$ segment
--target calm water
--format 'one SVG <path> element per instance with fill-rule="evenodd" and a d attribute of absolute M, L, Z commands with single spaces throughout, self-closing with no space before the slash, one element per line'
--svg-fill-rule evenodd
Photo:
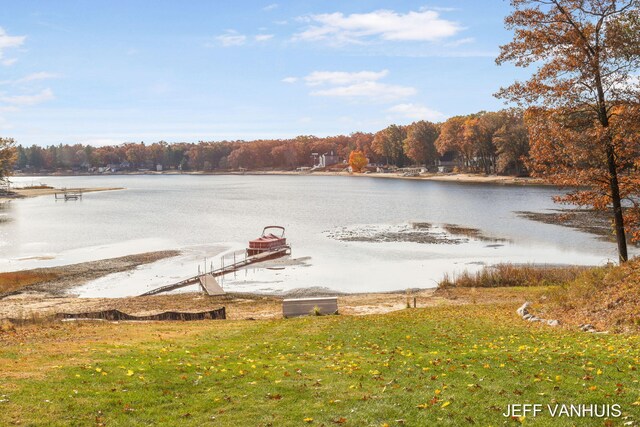
<path fill-rule="evenodd" d="M 94 281 L 75 291 L 83 296 L 115 296 L 132 295 L 197 273 L 198 264 L 220 265 L 220 255 L 245 248 L 248 240 L 258 236 L 264 225 L 277 224 L 286 227 L 294 258 L 309 257 L 304 263 L 276 269 L 250 269 L 224 278 L 226 290 L 269 292 L 309 286 L 323 286 L 347 292 L 392 290 L 413 287 L 433 287 L 443 274 L 503 262 L 600 264 L 617 258 L 615 245 L 600 241 L 587 234 L 559 226 L 538 223 L 518 217 L 514 211 L 541 211 L 559 207 L 550 200 L 557 190 L 541 187 L 519 187 L 387 179 L 316 176 L 187 176 L 38 177 L 12 179 L 18 185 L 41 182 L 58 187 L 126 187 L 123 191 L 86 193 L 82 201 L 60 202 L 49 196 L 12 201 L 2 213 L 11 217 L 8 222 L 0 223 L 0 271 L 6 271 L 65 264 L 163 249 L 178 249 L 184 252 L 181 256 Z M 446 223 L 481 229 L 485 234 L 510 240 L 501 246 L 479 241 L 453 245 L 388 242 L 382 243 L 336 241 L 326 234 L 340 227 L 397 227 L 410 222 Z"/>

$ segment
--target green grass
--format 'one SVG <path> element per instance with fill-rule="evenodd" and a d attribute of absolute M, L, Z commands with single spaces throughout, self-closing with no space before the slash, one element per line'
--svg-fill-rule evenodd
<path fill-rule="evenodd" d="M 391 314 L 359 317 L 330 316 L 268 321 L 223 321 L 172 323 L 65 325 L 15 331 L 0 348 L 0 425 L 89 426 L 207 425 L 234 426 L 342 425 L 355 426 L 408 425 L 412 426 L 517 425 L 606 425 L 604 419 L 549 418 L 548 414 L 522 420 L 507 419 L 501 415 L 509 403 L 619 403 L 626 418 L 611 419 L 613 426 L 640 419 L 640 338 L 636 335 L 598 335 L 562 330 L 524 322 L 517 318 L 513 305 L 467 305 L 405 310 Z"/>

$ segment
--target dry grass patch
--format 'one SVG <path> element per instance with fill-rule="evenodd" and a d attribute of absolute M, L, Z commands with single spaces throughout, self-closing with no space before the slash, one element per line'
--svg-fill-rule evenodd
<path fill-rule="evenodd" d="M 12 292 L 19 289 L 29 286 L 44 283 L 58 279 L 61 275 L 59 273 L 40 271 L 17 271 L 15 272 L 0 273 L 0 293 Z"/>
<path fill-rule="evenodd" d="M 543 308 L 550 315 L 560 319 L 567 324 L 576 325 L 588 323 L 592 324 L 598 328 L 619 332 L 640 332 L 640 259 L 636 258 L 620 266 L 609 266 L 588 270 L 573 281 L 569 282 L 550 292 L 550 298 Z"/>
<path fill-rule="evenodd" d="M 458 287 L 467 288 L 473 288 L 477 287 L 486 288 L 504 287 L 525 286 L 544 286 L 559 285 L 573 281 L 591 267 L 579 266 L 554 266 L 499 264 L 495 266 L 486 267 L 479 271 L 474 273 L 465 271 L 455 276 L 445 275 L 438 285 L 439 288 L 454 288 Z"/>

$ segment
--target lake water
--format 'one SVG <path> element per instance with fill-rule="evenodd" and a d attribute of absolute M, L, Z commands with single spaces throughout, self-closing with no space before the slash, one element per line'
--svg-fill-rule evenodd
<path fill-rule="evenodd" d="M 41 182 L 57 187 L 125 187 L 122 191 L 86 193 L 81 201 L 55 201 L 53 195 L 12 201 L 2 212 L 11 219 L 0 224 L 0 272 L 66 264 L 165 249 L 180 249 L 183 255 L 94 281 L 73 291 L 83 296 L 131 296 L 197 274 L 198 265 L 219 266 L 223 256 L 245 248 L 248 240 L 257 237 L 265 225 L 283 225 L 293 249 L 292 257 L 303 261 L 274 268 L 252 268 L 224 277 L 225 290 L 270 292 L 313 286 L 321 286 L 344 292 L 381 291 L 433 287 L 444 274 L 476 269 L 501 262 L 596 265 L 617 259 L 616 246 L 587 234 L 560 226 L 538 223 L 519 217 L 515 211 L 543 211 L 560 207 L 551 200 L 558 190 L 547 187 L 506 186 L 426 181 L 328 176 L 249 176 L 145 175 L 124 176 L 12 178 L 17 186 Z M 484 235 L 506 240 L 495 242 L 471 238 L 455 244 L 432 243 L 340 241 L 331 236 L 337 231 L 359 233 L 375 230 L 405 231 L 414 222 L 431 223 L 437 232 L 443 224 L 451 224 L 480 229 Z"/>

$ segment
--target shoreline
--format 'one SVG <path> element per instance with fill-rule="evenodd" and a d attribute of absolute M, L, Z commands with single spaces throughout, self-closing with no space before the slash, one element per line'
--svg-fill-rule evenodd
<path fill-rule="evenodd" d="M 244 320 L 273 319 L 282 317 L 282 300 L 286 298 L 304 298 L 326 296 L 336 296 L 338 300 L 340 314 L 351 315 L 383 314 L 404 309 L 415 304 L 420 307 L 502 302 L 522 297 L 522 291 L 516 288 L 482 288 L 480 293 L 477 288 L 420 288 L 373 292 L 364 291 L 347 293 L 323 287 L 313 286 L 271 293 L 249 292 L 228 292 L 222 296 L 208 296 L 201 292 L 170 293 L 148 296 L 106 297 L 80 297 L 72 293 L 73 289 L 91 280 L 119 272 L 131 271 L 141 265 L 158 261 L 178 255 L 179 251 L 157 251 L 62 266 L 19 271 L 0 274 L 0 284 L 3 279 L 16 280 L 13 276 L 16 272 L 26 285 L 16 288 L 6 287 L 0 295 L 0 321 L 8 318 L 30 320 L 36 320 L 60 313 L 72 313 L 109 310 L 116 309 L 132 315 L 145 316 L 167 311 L 195 312 L 226 307 L 229 319 Z M 545 291 L 545 287 L 534 287 L 525 291 L 534 295 Z"/>
<path fill-rule="evenodd" d="M 63 177 L 74 176 L 81 177 L 98 176 L 102 177 L 113 176 L 134 176 L 138 175 L 147 176 L 170 176 L 181 175 L 196 176 L 200 175 L 207 176 L 228 176 L 239 175 L 262 176 L 328 176 L 361 177 L 426 181 L 452 182 L 470 184 L 484 184 L 530 186 L 556 186 L 538 178 L 466 173 L 428 173 L 415 176 L 404 176 L 400 173 L 357 173 L 325 171 L 316 171 L 312 172 L 306 171 L 262 170 L 244 171 L 223 171 L 219 172 L 211 171 L 158 171 L 142 171 L 122 172 L 105 174 L 83 173 L 26 174 L 12 175 L 18 177 Z"/>
<path fill-rule="evenodd" d="M 0 320 L 9 318 L 31 320 L 41 319 L 57 313 L 99 311 L 115 309 L 136 315 L 151 315 L 166 311 L 194 312 L 226 306 L 229 319 L 272 319 L 281 316 L 281 305 L 284 298 L 316 297 L 329 295 L 339 297 L 341 314 L 361 315 L 370 314 L 381 314 L 406 308 L 408 298 L 418 298 L 423 305 L 438 305 L 443 298 L 435 296 L 436 288 L 411 289 L 408 297 L 407 290 L 376 292 L 345 293 L 321 287 L 298 288 L 287 291 L 270 293 L 248 292 L 229 292 L 223 296 L 210 297 L 201 292 L 169 293 L 149 296 L 107 297 L 88 298 L 75 296 L 71 291 L 85 282 L 114 273 L 133 270 L 139 266 L 178 255 L 179 251 L 160 251 L 55 267 L 0 273 L 0 280 L 13 277 L 14 272 L 22 279 L 34 281 L 25 286 L 0 293 Z"/>
<path fill-rule="evenodd" d="M 15 189 L 12 189 L 10 194 L 0 194 L 0 204 L 19 199 L 49 195 L 53 195 L 56 193 L 63 192 L 65 189 L 57 188 L 19 188 Z M 65 190 L 71 191 L 69 190 L 79 191 L 83 193 L 111 191 L 123 190 L 126 188 L 120 187 L 89 187 L 87 188 L 69 188 Z"/>

